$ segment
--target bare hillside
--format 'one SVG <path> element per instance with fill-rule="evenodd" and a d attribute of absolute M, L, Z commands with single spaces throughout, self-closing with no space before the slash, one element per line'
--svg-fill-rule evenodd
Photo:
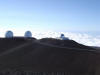
<path fill-rule="evenodd" d="M 8 70 L 13 71 L 24 71 L 41 72 L 68 72 L 72 74 L 70 75 L 99 75 L 100 67 L 100 53 L 93 48 L 79 44 L 71 40 L 69 41 L 50 40 L 49 39 L 45 41 L 46 40 L 37 40 L 33 38 L 13 38 L 7 39 L 1 38 L 0 41 L 0 72 Z"/>

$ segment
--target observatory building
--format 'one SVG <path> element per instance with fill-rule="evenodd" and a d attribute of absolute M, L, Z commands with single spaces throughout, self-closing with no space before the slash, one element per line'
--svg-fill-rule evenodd
<path fill-rule="evenodd" d="M 5 35 L 6 38 L 12 38 L 13 36 L 13 32 L 11 31 L 7 31 Z"/>
<path fill-rule="evenodd" d="M 63 40 L 69 40 L 69 38 L 64 36 L 64 34 L 61 34 L 60 39 Z"/>
<path fill-rule="evenodd" d="M 31 38 L 32 37 L 32 33 L 30 31 L 26 31 L 24 37 Z"/>

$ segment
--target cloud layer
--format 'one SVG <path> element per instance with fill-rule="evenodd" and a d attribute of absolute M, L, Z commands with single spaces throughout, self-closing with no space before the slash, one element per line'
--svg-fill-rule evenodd
<path fill-rule="evenodd" d="M 64 35 L 70 39 L 74 40 L 79 43 L 90 46 L 99 46 L 100 48 L 100 36 L 95 37 L 87 34 L 76 33 L 68 32 L 52 32 L 48 31 L 50 32 L 32 32 L 33 36 L 34 37 L 38 39 L 43 38 L 50 37 L 53 38 L 57 38 L 61 36 L 59 35 L 63 34 L 61 33 L 66 34 Z M 18 32 L 20 31 L 12 31 L 14 32 L 14 36 L 24 36 L 25 31 L 21 32 L 23 31 Z M 5 31 L 4 31 L 0 33 L 0 37 L 4 37 Z"/>
<path fill-rule="evenodd" d="M 33 37 L 35 37 L 39 39 L 42 38 L 49 37 L 56 38 L 60 37 L 61 33 L 65 34 L 65 36 L 69 38 L 78 42 L 79 43 L 90 46 L 100 46 L 100 37 L 99 36 L 95 37 L 92 36 L 87 34 L 76 33 L 64 32 L 45 32 L 41 33 L 33 33 Z"/>

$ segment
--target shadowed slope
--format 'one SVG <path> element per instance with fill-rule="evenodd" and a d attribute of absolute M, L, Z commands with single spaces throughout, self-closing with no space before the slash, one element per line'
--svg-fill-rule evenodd
<path fill-rule="evenodd" d="M 41 42 L 54 45 L 61 47 L 66 47 L 73 48 L 86 49 L 91 50 L 92 49 L 96 49 L 94 48 L 80 44 L 76 42 L 73 40 L 62 40 L 51 38 L 43 38 L 39 40 L 41 41 L 39 42 Z"/>
<path fill-rule="evenodd" d="M 74 74 L 75 75 L 81 75 L 79 74 L 86 75 L 95 75 L 95 74 L 100 71 L 98 70 L 100 65 L 99 66 L 100 60 L 99 62 L 100 54 L 95 50 L 90 50 L 90 48 L 86 50 L 81 50 L 73 48 L 58 47 L 54 45 L 53 46 L 39 41 L 38 40 L 21 38 L 22 39 L 16 38 L 12 38 L 14 39 L 5 39 L 1 40 L 0 38 L 0 42 L 3 42 L 0 45 L 0 52 L 1 50 L 0 57 L 0 69 L 1 71 L 11 69 L 9 70 L 29 71 L 33 71 L 44 72 L 42 71 L 53 72 L 70 72 Z M 4 51 L 1 49 L 5 48 L 5 50 Z M 7 45 L 10 48 L 6 48 Z"/>

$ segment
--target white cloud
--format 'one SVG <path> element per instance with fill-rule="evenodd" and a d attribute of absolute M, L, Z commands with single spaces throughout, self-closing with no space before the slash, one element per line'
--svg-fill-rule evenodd
<path fill-rule="evenodd" d="M 34 37 L 38 39 L 42 38 L 49 37 L 55 38 L 60 37 L 61 33 L 65 34 L 65 36 L 73 40 L 74 40 L 79 43 L 90 46 L 100 46 L 100 36 L 94 37 L 90 35 L 86 34 L 77 33 L 65 32 L 49 32 L 51 31 L 47 32 L 49 31 L 45 32 L 33 32 L 35 31 L 32 32 L 33 36 Z M 25 30 L 24 31 L 20 30 L 19 31 L 13 30 L 15 36 L 24 36 Z M 3 38 L 6 31 L 4 30 L 2 30 L 2 33 L 0 30 L 0 37 L 3 36 Z"/>
<path fill-rule="evenodd" d="M 63 32 L 46 32 L 38 33 L 40 32 L 36 33 L 33 33 L 33 37 L 35 37 L 39 39 L 41 38 L 50 37 L 55 38 L 59 37 L 61 33 L 65 34 L 65 36 L 73 40 L 74 40 L 79 43 L 90 46 L 100 46 L 100 37 L 96 36 L 98 37 L 94 37 L 90 35 L 86 34 L 77 33 Z"/>

